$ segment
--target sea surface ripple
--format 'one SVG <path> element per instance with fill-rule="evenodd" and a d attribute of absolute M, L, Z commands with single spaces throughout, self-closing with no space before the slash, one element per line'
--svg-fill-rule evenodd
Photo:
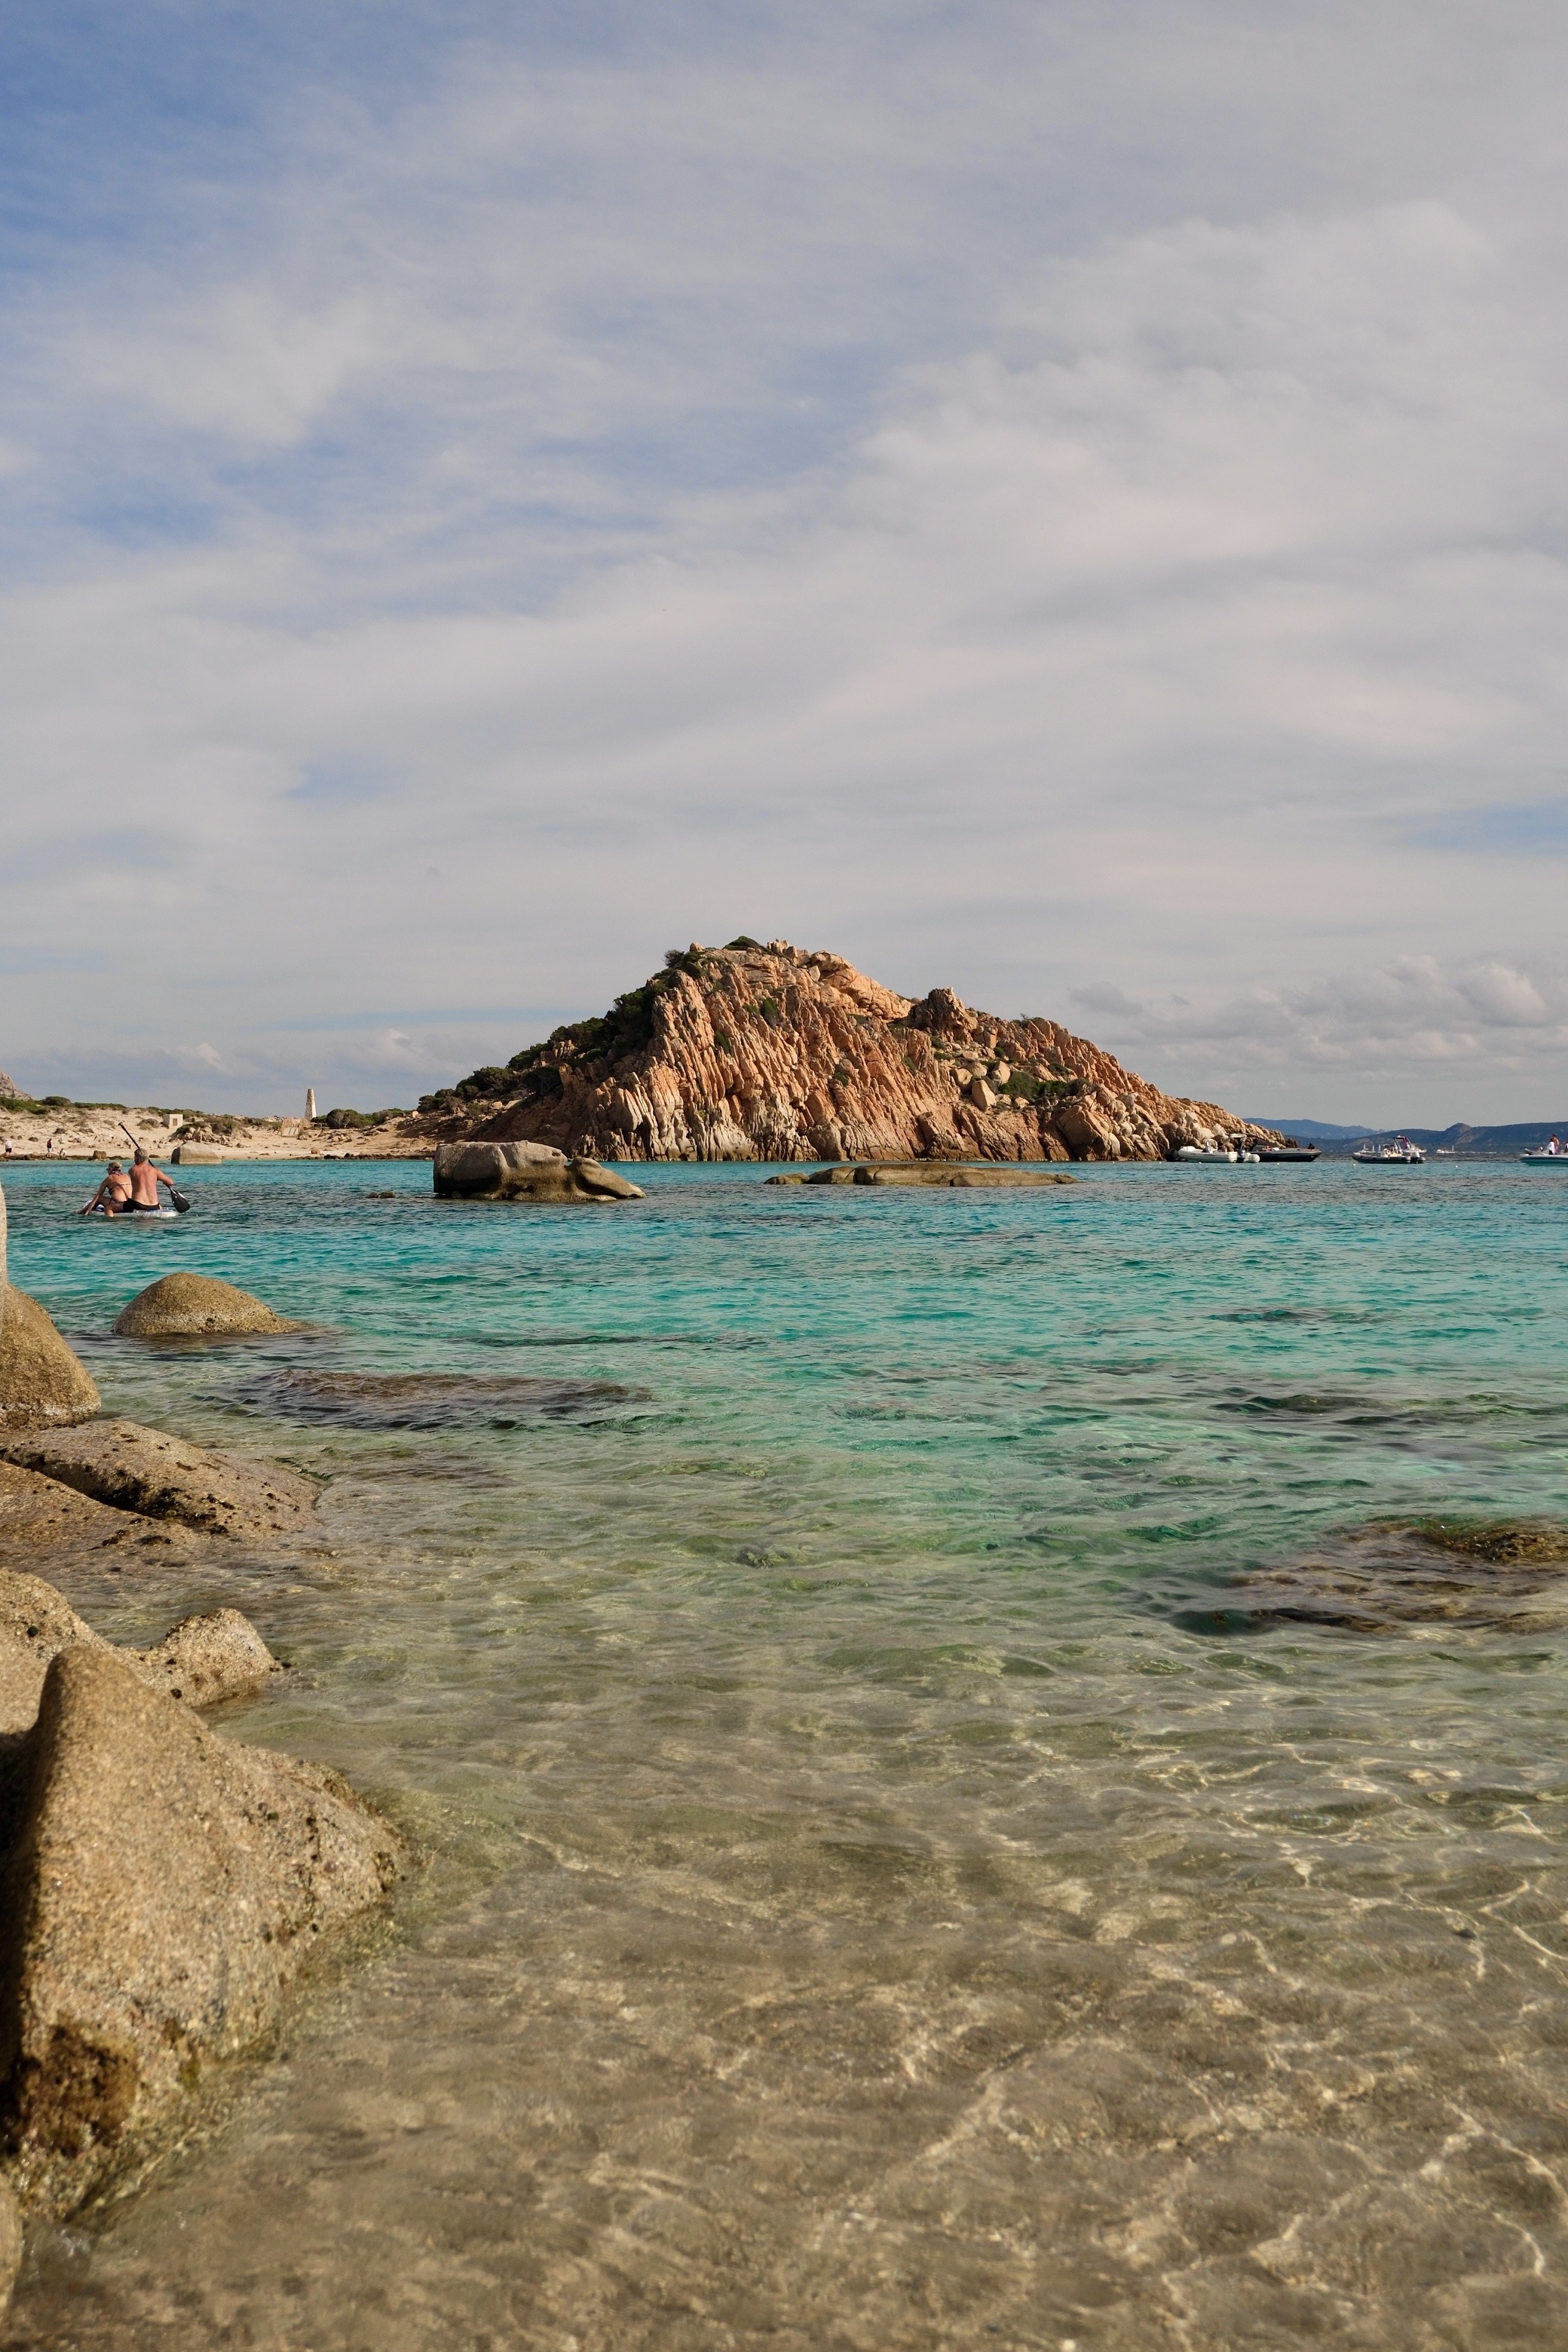
<path fill-rule="evenodd" d="M 966 2345 L 1072 2352 L 1210 2352 L 1210 2347 L 1568 2347 L 1568 1599 L 1496 1623 L 1268 1624 L 1236 1606 L 1248 1578 L 1378 1520 L 1568 1517 L 1568 1178 L 1484 1163 L 1383 1171 L 1327 1162 L 1284 1169 L 1095 1168 L 1038 1194 L 763 1187 L 757 1168 L 652 1168 L 642 1204 L 542 1211 L 432 1200 L 426 1166 L 255 1165 L 192 1172 L 196 1213 L 157 1229 L 75 1224 L 79 1171 L 7 1168 L 14 1280 L 43 1300 L 91 1366 L 109 1409 L 329 1475 L 321 1539 L 136 1581 L 84 1570 L 70 1591 L 107 1633 L 142 1636 L 193 1605 L 241 1605 L 294 1669 L 280 1695 L 225 1712 L 225 1728 L 336 1764 L 412 1829 L 427 1853 L 387 1932 L 300 1997 L 273 2066 L 245 2077 L 210 2134 L 138 2195 L 37 2238 L 4 2343 L 53 2352 L 228 2345 L 318 2352 L 521 2347 L 531 2352 L 910 2352 Z M 304 1326 L 280 1339 L 144 1347 L 109 1334 L 126 1298 L 175 1266 L 237 1280 Z"/>

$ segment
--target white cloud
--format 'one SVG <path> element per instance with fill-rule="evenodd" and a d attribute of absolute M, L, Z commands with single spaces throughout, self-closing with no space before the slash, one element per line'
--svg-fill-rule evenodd
<path fill-rule="evenodd" d="M 1263 1069 L 1317 1085 L 1463 1085 L 1530 1106 L 1563 1087 L 1563 1002 L 1552 972 L 1562 861 L 1475 838 L 1474 810 L 1560 795 L 1568 581 L 1556 532 L 1568 479 L 1558 415 L 1568 333 L 1540 110 L 1556 20 L 1500 58 L 1457 10 L 1419 16 L 1430 69 L 1419 109 L 1345 14 L 1303 26 L 1286 82 L 1269 78 L 1269 22 L 1194 3 L 1119 23 L 999 8 L 953 29 L 857 15 L 648 58 L 548 60 L 470 48 L 390 113 L 315 101 L 246 216 L 178 270 L 161 251 L 36 287 L 11 434 L 28 444 L 29 566 L 0 612 L 0 685 L 8 723 L 9 983 L 3 1061 L 163 1066 L 193 996 L 228 1078 L 292 1097 L 316 1051 L 354 1084 L 440 1076 L 525 1043 L 522 1015 L 459 1016 L 468 1005 L 591 1009 L 642 975 L 670 940 L 747 929 L 835 946 L 910 989 L 944 980 L 1000 1010 L 1062 1011 L 1194 1089 Z M 84 507 L 51 522 L 40 482 Z M 330 1050 L 298 1028 L 336 1020 Z"/>

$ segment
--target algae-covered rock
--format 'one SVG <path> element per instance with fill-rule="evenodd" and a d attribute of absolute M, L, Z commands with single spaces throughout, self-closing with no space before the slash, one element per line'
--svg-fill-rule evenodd
<path fill-rule="evenodd" d="M 1429 1518 L 1411 1521 L 1386 1521 L 1326 1533 L 1295 1558 L 1258 1567 L 1234 1581 L 1220 1610 L 1183 1612 L 1182 1621 L 1195 1630 L 1236 1630 L 1238 1622 L 1258 1631 L 1294 1624 L 1365 1634 L 1411 1633 L 1424 1627 L 1478 1632 L 1535 1632 L 1568 1622 L 1568 1528 L 1535 1520 L 1501 1522 Z"/>
<path fill-rule="evenodd" d="M 318 1489 L 310 1478 L 279 1465 L 209 1451 L 123 1419 L 66 1431 L 40 1432 L 9 1440 L 0 1449 L 3 1456 L 121 1510 L 180 1522 L 205 1532 L 251 1539 L 300 1530 L 312 1521 Z"/>
<path fill-rule="evenodd" d="M 184 2126 L 211 2064 L 260 2051 L 275 2027 L 284 1986 L 325 1935 L 378 1903 L 401 1867 L 402 1843 L 388 1823 L 331 1771 L 224 1739 L 111 1651 L 78 1641 L 49 1664 L 37 1722 L 14 1777 L 20 1792 L 4 1894 L 10 1931 L 0 1999 L 0 2089 L 5 2174 L 27 2208 L 56 2216 L 71 2210 L 116 2171 L 154 2154 Z"/>
<path fill-rule="evenodd" d="M 163 1276 L 143 1289 L 122 1309 L 112 1327 L 119 1336 L 139 1338 L 236 1336 L 283 1332 L 290 1327 L 259 1298 L 225 1281 L 188 1272 L 176 1272 Z"/>
<path fill-rule="evenodd" d="M 100 1411 L 99 1393 L 90 1377 L 40 1305 L 23 1293 L 0 1283 L 0 1431 L 72 1426 L 89 1419 Z"/>

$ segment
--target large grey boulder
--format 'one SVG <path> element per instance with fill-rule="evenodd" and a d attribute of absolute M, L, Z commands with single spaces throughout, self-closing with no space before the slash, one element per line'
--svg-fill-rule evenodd
<path fill-rule="evenodd" d="M 142 1338 L 235 1336 L 284 1332 L 291 1327 L 262 1301 L 240 1288 L 216 1278 L 187 1272 L 175 1272 L 163 1276 L 142 1291 L 121 1310 L 112 1328 L 118 1336 Z"/>
<path fill-rule="evenodd" d="M 298 1531 L 312 1523 L 318 1489 L 310 1478 L 276 1464 L 212 1452 L 123 1419 L 70 1430 L 39 1431 L 0 1444 L 0 1457 L 46 1475 L 120 1510 L 179 1522 L 205 1533 L 253 1539 Z"/>
<path fill-rule="evenodd" d="M 556 1202 L 589 1202 L 643 1198 L 641 1189 L 598 1162 L 583 1157 L 570 1159 L 553 1148 L 527 1141 L 463 1141 L 439 1146 L 434 1161 L 434 1190 L 438 1196 Z"/>
<path fill-rule="evenodd" d="M 403 1845 L 392 1827 L 331 1771 L 225 1740 L 111 1650 L 75 1641 L 47 1665 L 37 1724 L 10 1757 L 12 1838 L 3 1889 L 8 1943 L 0 1984 L 0 2084 L 5 2175 L 26 2209 L 57 2216 L 174 2139 L 188 2124 L 210 2070 L 267 2046 L 288 1981 L 329 1933 L 377 1905 L 403 1864 Z"/>

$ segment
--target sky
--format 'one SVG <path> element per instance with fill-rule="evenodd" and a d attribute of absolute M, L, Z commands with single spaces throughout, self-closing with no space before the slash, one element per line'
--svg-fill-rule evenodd
<path fill-rule="evenodd" d="M 993 1013 L 1057 1017 L 1166 1087 L 1255 1114 L 1426 1125 L 1568 1117 L 1568 16 L 1534 0 L 967 0 L 529 5 L 529 0 L 11 0 L 0 57 L 0 1066 L 27 1090 L 244 1110 L 403 1104 L 637 985 L 672 946 L 747 933 L 834 950 L 911 995 L 943 984 Z"/>

